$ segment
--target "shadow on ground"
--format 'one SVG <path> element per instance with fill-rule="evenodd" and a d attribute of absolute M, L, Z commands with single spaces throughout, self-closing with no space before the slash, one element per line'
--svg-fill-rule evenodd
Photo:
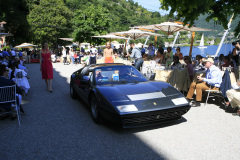
<path fill-rule="evenodd" d="M 12 159 L 86 159 L 167 159 L 161 149 L 156 150 L 146 144 L 146 143 L 136 136 L 136 133 L 148 130 L 152 130 L 160 128 L 168 127 L 179 124 L 187 120 L 183 119 L 177 122 L 168 123 L 149 127 L 129 129 L 120 129 L 108 123 L 104 125 L 96 125 L 92 120 L 88 107 L 79 100 L 71 100 L 69 92 L 69 84 L 67 78 L 60 75 L 61 74 L 54 69 L 53 93 L 46 92 L 45 82 L 41 79 L 41 75 L 39 69 L 39 64 L 28 64 L 29 71 L 31 90 L 23 99 L 30 102 L 23 105 L 26 113 L 21 120 L 22 126 L 18 128 L 17 121 L 11 121 L 7 119 L 0 121 L 0 151 L 0 157 L 5 160 Z M 64 73 L 70 74 L 67 70 Z"/>

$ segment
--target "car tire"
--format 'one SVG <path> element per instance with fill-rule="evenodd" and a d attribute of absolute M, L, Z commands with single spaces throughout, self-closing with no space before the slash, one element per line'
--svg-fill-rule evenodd
<path fill-rule="evenodd" d="M 101 114 L 100 116 L 99 109 L 97 99 L 95 95 L 93 93 L 90 97 L 90 105 L 91 113 L 93 121 L 97 124 L 100 124 L 102 121 Z"/>
<path fill-rule="evenodd" d="M 73 85 L 74 84 L 70 83 L 70 94 L 72 99 L 77 99 L 77 95 L 75 89 L 74 90 Z"/>

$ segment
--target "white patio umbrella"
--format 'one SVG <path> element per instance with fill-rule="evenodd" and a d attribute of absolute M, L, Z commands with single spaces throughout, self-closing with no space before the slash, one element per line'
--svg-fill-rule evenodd
<path fill-rule="evenodd" d="M 16 48 L 33 48 L 37 46 L 38 45 L 34 45 L 30 43 L 21 43 L 23 44 L 13 47 Z"/>
<path fill-rule="evenodd" d="M 183 31 L 189 31 L 193 32 L 192 37 L 190 49 L 189 56 L 191 56 L 192 52 L 193 41 L 194 39 L 195 31 L 216 31 L 214 30 L 208 29 L 196 27 L 192 26 L 194 27 L 187 27 L 190 25 L 185 25 L 185 26 L 180 22 L 162 22 L 164 23 L 149 25 L 135 26 L 135 28 L 142 28 L 147 29 L 160 30 L 164 32 L 165 34 L 170 35 L 174 33 L 174 32 Z"/>
<path fill-rule="evenodd" d="M 160 30 L 164 32 L 165 34 L 170 35 L 174 33 L 174 32 L 183 31 L 189 31 L 193 32 L 198 31 L 216 31 L 214 30 L 208 29 L 196 27 L 193 26 L 189 28 L 188 26 L 190 25 L 185 25 L 185 26 L 182 24 L 178 22 L 162 22 L 164 23 L 149 25 L 135 26 L 135 28 L 142 28 L 147 29 Z"/>
<path fill-rule="evenodd" d="M 112 34 L 107 34 L 107 35 L 93 36 L 91 37 L 98 38 L 103 38 L 107 39 L 111 41 L 111 39 L 128 39 L 125 37 L 123 37 Z"/>
<path fill-rule="evenodd" d="M 73 38 L 58 38 L 65 41 L 73 41 Z"/>
<path fill-rule="evenodd" d="M 112 34 L 118 35 L 121 36 L 131 37 L 130 38 L 135 40 L 142 37 L 149 36 L 162 36 L 164 35 L 149 32 L 143 31 L 136 29 L 132 29 L 128 31 L 116 32 Z"/>

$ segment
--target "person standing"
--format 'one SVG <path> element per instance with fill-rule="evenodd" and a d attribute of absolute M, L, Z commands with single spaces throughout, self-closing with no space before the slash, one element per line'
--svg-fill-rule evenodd
<path fill-rule="evenodd" d="M 67 64 L 67 52 L 65 47 L 63 47 L 62 54 L 63 60 L 64 66 L 66 62 Z"/>
<path fill-rule="evenodd" d="M 133 49 L 132 48 L 132 52 L 130 56 L 131 58 L 135 58 L 135 68 L 139 70 L 140 72 L 140 67 L 142 66 L 143 62 L 143 60 L 141 52 L 139 48 L 135 47 L 135 44 L 134 43 L 130 43 L 130 45 Z"/>
<path fill-rule="evenodd" d="M 104 56 L 103 54 L 105 61 L 105 63 L 114 63 L 113 60 L 112 56 L 113 58 L 113 48 L 112 50 L 110 42 L 107 42 L 106 45 L 107 48 L 104 49 Z"/>
<path fill-rule="evenodd" d="M 27 51 L 27 63 L 31 63 L 31 52 L 28 48 Z"/>
<path fill-rule="evenodd" d="M 11 49 L 12 59 L 14 59 L 16 55 L 16 53 L 14 49 Z"/>
<path fill-rule="evenodd" d="M 51 52 L 52 51 L 48 50 L 48 43 L 46 42 L 44 42 L 42 46 L 42 49 L 40 53 L 40 70 L 42 73 L 42 79 L 46 79 L 45 80 L 47 86 L 47 90 L 51 93 L 52 93 L 52 86 L 53 72 L 53 68 L 51 60 Z"/>
<path fill-rule="evenodd" d="M 144 45 L 142 45 L 142 49 L 141 52 L 143 58 L 144 56 L 146 51 L 144 47 Z"/>
<path fill-rule="evenodd" d="M 75 61 L 73 49 L 71 48 L 69 52 L 69 55 L 72 61 L 72 63 L 73 65 Z"/>
<path fill-rule="evenodd" d="M 8 54 L 6 47 L 2 53 L 2 55 L 5 59 L 5 57 L 9 57 L 9 52 Z"/>
<path fill-rule="evenodd" d="M 155 48 L 152 43 L 150 43 L 148 49 L 148 54 L 147 59 L 149 60 L 153 60 L 153 59 L 155 55 Z"/>

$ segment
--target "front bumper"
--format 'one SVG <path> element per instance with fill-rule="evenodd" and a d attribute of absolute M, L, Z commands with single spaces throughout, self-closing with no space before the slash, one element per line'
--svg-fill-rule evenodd
<path fill-rule="evenodd" d="M 188 105 L 184 106 L 167 109 L 140 113 L 130 114 L 125 115 L 121 115 L 120 120 L 121 118 L 121 126 L 124 128 L 130 128 L 144 126 L 152 125 L 156 124 L 163 123 L 176 120 L 181 119 L 182 115 L 183 115 L 189 111 L 190 107 L 191 106 Z"/>

